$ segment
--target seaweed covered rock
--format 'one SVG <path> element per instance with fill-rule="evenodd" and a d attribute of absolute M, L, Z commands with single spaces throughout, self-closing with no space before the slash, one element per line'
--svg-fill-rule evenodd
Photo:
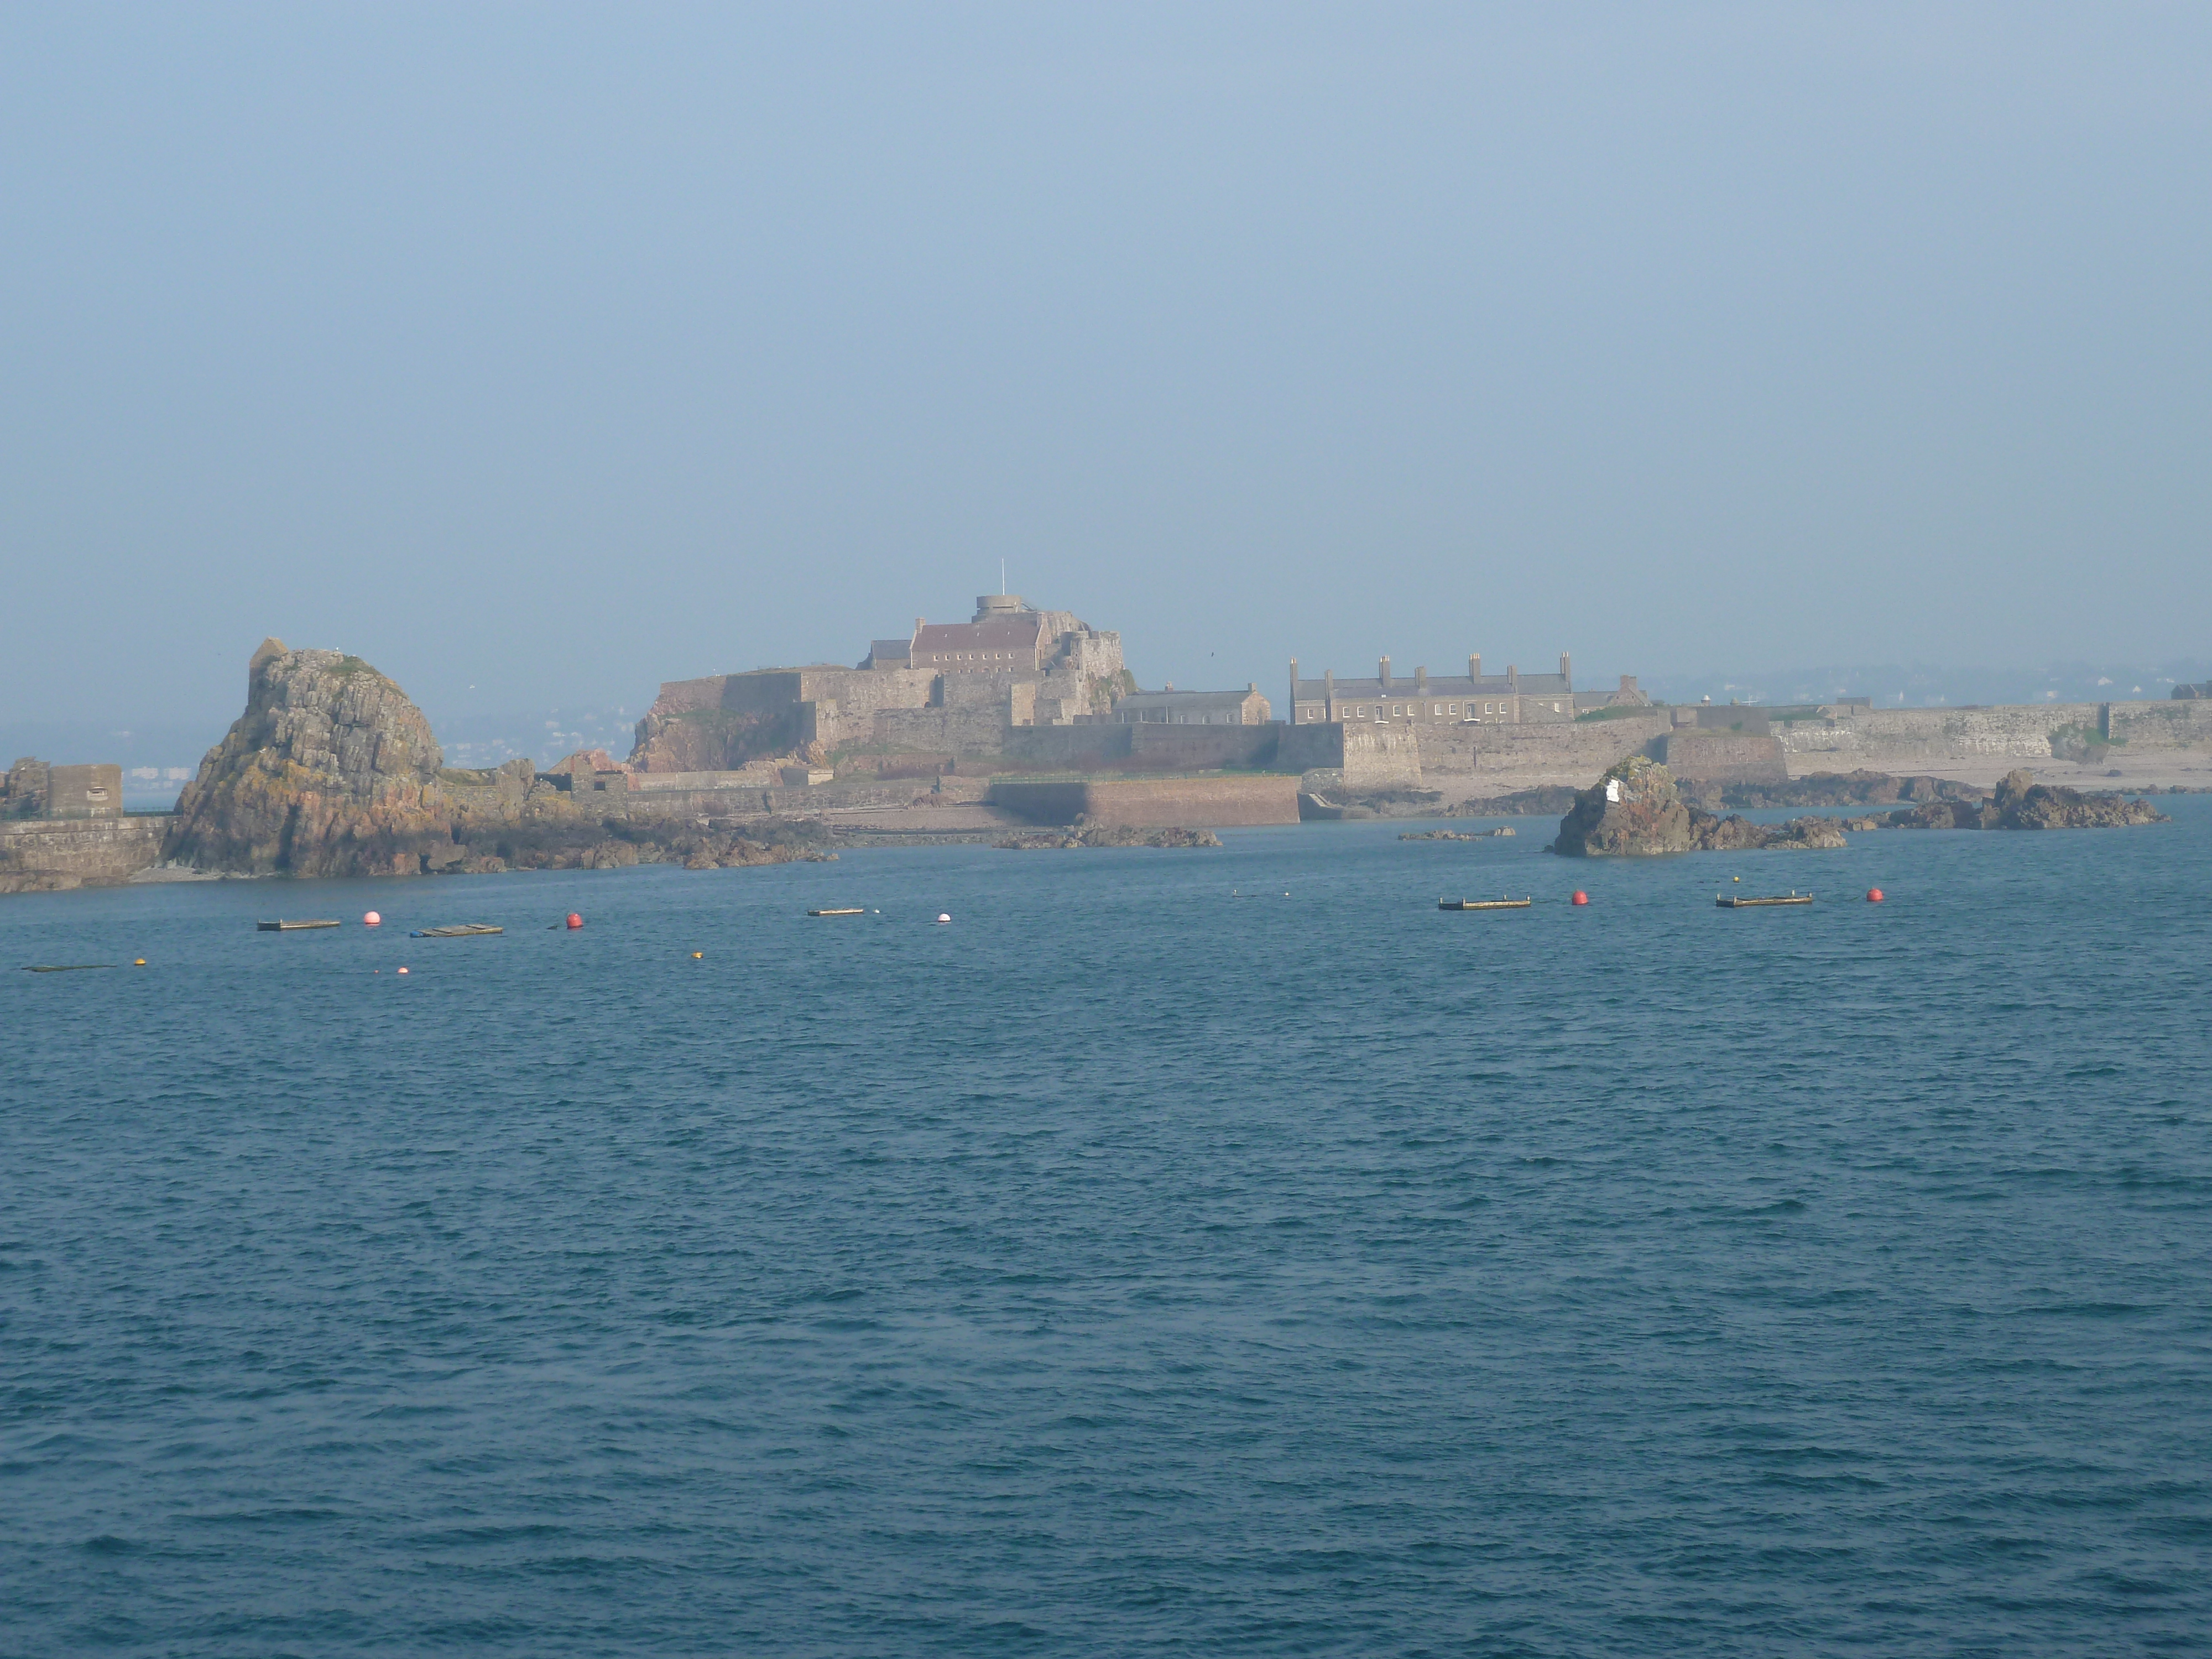
<path fill-rule="evenodd" d="M 1019 832 L 994 844 L 1000 849 L 1024 850 L 1141 847 L 1177 848 L 1218 848 L 1224 844 L 1212 830 L 1176 827 L 1147 828 L 1099 823 L 1085 815 L 1066 831 L 1050 830 Z"/>
<path fill-rule="evenodd" d="M 2025 830 L 2129 826 L 2168 821 L 2145 800 L 2129 799 L 2117 793 L 2087 793 L 2063 787 L 2035 784 L 2029 771 L 2013 771 L 1999 784 L 1991 804 L 1997 818 L 1992 828 Z"/>
<path fill-rule="evenodd" d="M 1887 820 L 1890 827 L 2021 830 L 2124 827 L 2168 821 L 2146 800 L 2107 793 L 2088 793 L 2063 787 L 2035 784 L 2028 770 L 2009 772 L 1990 797 L 1966 800 L 1936 800 L 1892 812 Z"/>

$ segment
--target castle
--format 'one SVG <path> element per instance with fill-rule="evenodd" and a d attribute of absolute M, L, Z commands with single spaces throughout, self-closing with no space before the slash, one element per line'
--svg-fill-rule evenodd
<path fill-rule="evenodd" d="M 1062 726 L 1109 715 L 1117 697 L 1136 690 L 1123 661 L 1119 633 L 1094 629 L 1071 612 L 1033 610 L 1018 595 L 980 595 L 974 617 L 967 623 L 932 624 L 919 617 L 908 636 L 876 640 L 859 665 L 775 668 L 665 684 L 639 727 L 630 769 L 647 772 L 696 772 L 741 768 L 752 761 L 783 754 L 880 750 L 957 754 L 994 748 L 1003 728 Z"/>

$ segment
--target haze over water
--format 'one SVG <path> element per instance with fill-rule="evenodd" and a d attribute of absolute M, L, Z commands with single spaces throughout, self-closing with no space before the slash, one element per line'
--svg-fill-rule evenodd
<path fill-rule="evenodd" d="M 147 1654 L 2182 1653 L 2207 1645 L 2212 1188 L 2202 971 L 2212 939 L 2212 802 L 2188 798 L 2170 825 L 2112 833 L 1856 836 L 1850 851 L 1575 866 L 1540 856 L 1546 822 L 1507 842 L 1401 844 L 1389 823 L 1231 832 L 1217 853 L 908 850 L 747 872 L 638 870 L 362 884 L 248 883 L 14 898 L 0 908 L 0 1651 Z M 1739 873 L 1747 889 L 1818 890 L 1809 911 L 1720 913 L 1711 896 Z M 376 905 L 384 930 L 257 935 L 260 915 L 356 915 Z M 1434 899 L 1510 890 L 1548 901 L 1523 914 L 1441 915 Z M 406 928 L 465 919 L 506 924 L 500 939 L 410 941 Z M 33 976 L 18 963 L 143 957 L 146 969 Z"/>

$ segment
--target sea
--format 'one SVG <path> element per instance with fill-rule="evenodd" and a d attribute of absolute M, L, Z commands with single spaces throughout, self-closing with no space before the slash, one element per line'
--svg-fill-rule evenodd
<path fill-rule="evenodd" d="M 1514 838 L 1406 842 L 1390 821 L 1226 831 L 1219 850 L 892 848 L 769 868 L 155 886 L 0 899 L 0 1655 L 2111 1655 L 2212 1649 L 2212 798 L 2173 798 L 2171 824 L 2104 832 L 1854 834 L 1849 849 L 1581 862 L 1545 855 L 1549 820 L 1513 819 Z M 1796 890 L 1810 907 L 1721 909 L 1715 896 Z M 1442 912 L 1437 899 L 1527 895 L 1526 910 Z M 499 924 L 500 936 L 418 939 L 416 928 Z M 276 917 L 341 919 L 332 930 L 258 933 Z"/>

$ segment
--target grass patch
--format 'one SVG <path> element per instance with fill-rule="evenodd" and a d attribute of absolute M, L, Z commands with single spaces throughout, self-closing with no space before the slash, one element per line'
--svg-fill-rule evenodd
<path fill-rule="evenodd" d="M 1608 706 L 1578 713 L 1574 717 L 1576 723 L 1588 723 L 1645 716 L 1659 712 L 1663 704 L 1650 707 Z"/>

